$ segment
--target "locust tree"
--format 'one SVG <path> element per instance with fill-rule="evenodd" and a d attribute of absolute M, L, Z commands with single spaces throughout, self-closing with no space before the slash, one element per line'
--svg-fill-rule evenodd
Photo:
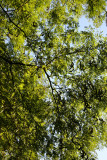
<path fill-rule="evenodd" d="M 105 0 L 94 1 L 88 0 L 38 0 L 40 1 L 34 0 L 2 0 L 0 7 L 1 19 L 0 17 L 1 24 L 0 31 L 1 35 L 0 40 L 0 153 L 1 159 L 36 159 L 77 160 L 92 160 L 96 159 L 96 155 L 95 151 L 101 146 L 107 146 L 106 118 L 107 108 L 107 69 L 107 39 L 99 34 L 95 34 L 93 28 L 79 32 L 79 19 L 82 15 L 86 15 L 87 18 L 92 19 L 95 26 L 99 26 L 105 18 L 106 11 L 105 10 Z"/>

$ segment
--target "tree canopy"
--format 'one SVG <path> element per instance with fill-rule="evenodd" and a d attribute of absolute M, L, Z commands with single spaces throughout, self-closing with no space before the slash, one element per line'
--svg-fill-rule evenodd
<path fill-rule="evenodd" d="M 96 150 L 101 146 L 107 146 L 107 127 L 106 123 L 107 113 L 107 38 L 102 36 L 101 34 L 95 34 L 92 28 L 79 32 L 79 18 L 83 15 L 92 20 L 96 28 L 97 27 L 102 24 L 106 14 L 106 0 L 31 0 L 2 0 L 0 6 L 0 23 L 1 21 L 0 28 L 0 159 L 9 160 L 35 160 L 45 159 L 60 160 L 96 160 Z"/>

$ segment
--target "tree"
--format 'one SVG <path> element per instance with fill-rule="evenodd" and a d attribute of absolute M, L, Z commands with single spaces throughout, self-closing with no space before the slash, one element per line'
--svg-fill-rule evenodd
<path fill-rule="evenodd" d="M 34 0 L 12 1 L 14 0 L 3 0 L 0 5 L 1 21 L 1 26 L 0 30 L 1 34 L 0 41 L 0 109 L 0 153 L 1 159 L 42 159 L 40 158 L 67 160 L 71 159 L 82 160 L 91 160 L 96 158 L 95 151 L 100 145 L 107 146 L 106 120 L 107 104 L 106 78 L 107 74 L 106 69 L 107 55 L 107 47 L 106 38 L 94 34 L 94 30 L 90 29 L 86 31 L 78 32 L 78 18 L 85 13 L 88 18 L 92 18 L 95 24 L 103 21 L 105 14 L 105 1 L 97 1 L 95 0 L 91 2 L 85 0 L 81 1 L 77 0 L 73 1 L 69 0 L 56 0 L 52 1 L 42 0 L 38 1 Z"/>

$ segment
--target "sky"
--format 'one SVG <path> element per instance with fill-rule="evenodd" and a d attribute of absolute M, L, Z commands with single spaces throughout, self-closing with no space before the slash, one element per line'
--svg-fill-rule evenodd
<path fill-rule="evenodd" d="M 90 20 L 89 22 L 89 20 L 84 17 L 86 16 L 82 16 L 79 21 L 79 25 L 80 25 L 79 31 L 86 29 L 84 28 L 85 26 L 89 27 L 89 25 L 90 25 L 95 28 L 93 25 L 92 21 Z M 103 149 L 97 150 L 98 159 L 96 160 L 107 160 L 107 148 L 104 147 Z M 101 26 L 99 28 L 95 29 L 95 32 L 99 32 L 98 33 L 102 32 L 103 36 L 107 37 L 107 32 L 106 19 L 105 20 Z"/>
<path fill-rule="evenodd" d="M 89 25 L 90 25 L 95 28 L 95 33 L 96 32 L 100 32 L 98 33 L 102 32 L 103 36 L 107 37 L 107 32 L 106 19 L 105 20 L 102 25 L 98 28 L 96 28 L 94 27 L 92 21 L 90 20 L 89 22 L 89 20 L 84 17 L 86 16 L 82 16 L 79 21 L 80 28 L 78 29 L 80 30 L 84 30 L 85 28 L 84 29 L 85 26 L 89 27 Z M 106 160 L 107 160 L 107 159 L 106 158 Z"/>
<path fill-rule="evenodd" d="M 97 150 L 98 160 L 107 160 L 107 148 L 104 148 L 100 150 Z"/>

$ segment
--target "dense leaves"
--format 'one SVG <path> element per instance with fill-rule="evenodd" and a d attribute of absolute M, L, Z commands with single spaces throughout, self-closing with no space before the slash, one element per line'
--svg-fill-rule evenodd
<path fill-rule="evenodd" d="M 87 18 L 91 18 L 96 26 L 101 24 L 105 16 L 105 0 L 102 2 L 101 0 L 97 1 L 75 0 L 76 1 L 68 0 L 43 0 L 38 1 L 36 0 L 21 0 L 15 1 L 11 0 L 3 0 L 0 5 L 1 19 L 0 17 L 1 25 L 0 30 L 1 34 L 0 41 L 0 159 L 41 159 L 80 160 L 91 160 L 96 159 L 96 155 L 95 150 L 102 146 L 107 146 L 106 118 L 107 108 L 107 88 L 106 84 L 107 80 L 107 38 L 105 38 L 100 35 L 95 35 L 92 29 L 79 32 L 78 29 L 79 25 L 78 21 L 79 17 L 85 14 Z"/>

